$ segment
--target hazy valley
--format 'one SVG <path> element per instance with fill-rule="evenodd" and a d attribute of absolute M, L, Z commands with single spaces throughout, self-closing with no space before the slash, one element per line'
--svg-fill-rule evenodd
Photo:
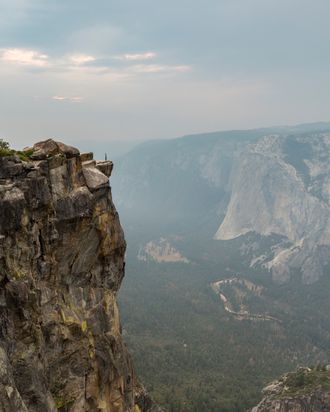
<path fill-rule="evenodd" d="M 256 404 L 260 398 L 260 390 L 267 382 L 300 365 L 324 363 L 329 359 L 329 301 L 330 279 L 329 275 L 330 217 L 329 196 L 330 124 L 314 124 L 287 128 L 280 128 L 216 133 L 141 144 L 118 160 L 112 180 L 113 195 L 117 204 L 128 242 L 127 263 L 127 277 L 120 295 L 125 336 L 144 381 L 161 405 L 171 411 L 242 411 Z"/>
<path fill-rule="evenodd" d="M 0 412 L 330 412 L 330 107 L 329 0 L 200 0 L 132 1 L 0 0 Z"/>

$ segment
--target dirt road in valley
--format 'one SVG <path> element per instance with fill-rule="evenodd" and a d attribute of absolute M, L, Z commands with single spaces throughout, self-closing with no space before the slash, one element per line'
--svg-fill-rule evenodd
<path fill-rule="evenodd" d="M 240 320 L 246 319 L 256 321 L 273 321 L 281 323 L 279 319 L 268 315 L 262 314 L 253 314 L 249 312 L 246 308 L 236 311 L 233 309 L 233 305 L 226 296 L 222 290 L 223 286 L 228 285 L 235 285 L 235 284 L 243 286 L 248 290 L 258 296 L 260 296 L 264 288 L 253 283 L 247 280 L 238 278 L 233 278 L 221 280 L 211 283 L 211 287 L 216 294 L 218 295 L 224 306 L 225 310 L 233 315 Z"/>

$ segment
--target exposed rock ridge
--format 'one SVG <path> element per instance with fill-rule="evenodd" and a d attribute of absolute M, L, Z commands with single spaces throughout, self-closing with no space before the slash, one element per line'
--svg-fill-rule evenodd
<path fill-rule="evenodd" d="M 50 139 L 34 146 L 29 161 L 25 162 L 14 156 L 0 158 L 0 412 L 47 412 L 60 411 L 64 412 L 99 411 L 113 412 L 158 410 L 136 379 L 130 357 L 122 340 L 116 295 L 124 275 L 124 256 L 126 244 L 117 213 L 112 201 L 109 179 L 112 169 L 112 162 L 94 162 L 92 153 L 82 154 L 76 149 Z"/>
<path fill-rule="evenodd" d="M 264 396 L 261 402 L 250 411 L 253 412 L 267 412 L 271 411 L 282 412 L 330 412 L 330 365 L 322 370 L 304 368 L 300 368 L 295 372 L 286 374 L 279 380 L 272 383 L 262 390 Z"/>

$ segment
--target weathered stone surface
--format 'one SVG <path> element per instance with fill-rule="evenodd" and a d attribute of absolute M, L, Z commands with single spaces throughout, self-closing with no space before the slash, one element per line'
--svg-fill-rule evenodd
<path fill-rule="evenodd" d="M 11 367 L 5 350 L 0 346 L 0 394 L 1 392 L 0 401 L 0 411 L 12 411 L 29 412 L 17 389 L 15 383 Z"/>
<path fill-rule="evenodd" d="M 39 159 L 27 163 L 13 158 L 0 159 L 0 412 L 7 412 L 94 412 L 98 411 L 113 412 L 154 411 L 158 410 L 137 381 L 130 358 L 122 339 L 116 296 L 124 274 L 125 240 L 116 210 L 112 202 L 108 177 L 94 167 L 83 168 L 78 150 L 52 140 L 35 144 L 32 158 Z"/>
<path fill-rule="evenodd" d="M 93 160 L 94 154 L 93 156 L 93 152 L 88 152 L 84 153 L 81 153 L 80 156 L 81 161 L 83 162 L 91 160 Z"/>
<path fill-rule="evenodd" d="M 16 156 L 9 156 L 5 157 L 0 157 L 0 179 L 8 179 L 21 175 L 24 171 L 24 167 Z"/>
<path fill-rule="evenodd" d="M 52 139 L 47 139 L 47 140 L 37 143 L 33 147 L 33 152 L 30 159 L 39 160 L 43 160 L 48 158 L 52 156 L 59 155 L 59 154 L 63 155 L 67 158 L 76 157 L 80 154 L 79 150 L 73 147 L 64 144 L 60 142 L 57 142 Z"/>
<path fill-rule="evenodd" d="M 79 150 L 71 146 L 66 145 L 61 142 L 57 142 L 57 143 L 60 153 L 63 153 L 68 158 L 79 156 L 80 154 Z"/>
<path fill-rule="evenodd" d="M 95 167 L 96 165 L 96 161 L 92 159 L 90 160 L 84 161 L 82 162 L 83 168 L 90 167 Z"/>
<path fill-rule="evenodd" d="M 263 393 L 264 397 L 258 405 L 251 410 L 251 412 L 267 412 L 271 411 L 282 412 L 330 412 L 330 392 L 329 388 L 330 378 L 330 373 L 326 370 L 320 371 L 312 370 L 308 368 L 300 368 L 297 372 L 286 374 L 280 380 L 276 381 L 264 388 Z"/>
<path fill-rule="evenodd" d="M 96 164 L 96 168 L 102 172 L 104 174 L 109 177 L 110 177 L 113 169 L 113 165 L 112 161 L 97 161 Z"/>
<path fill-rule="evenodd" d="M 90 190 L 95 190 L 105 186 L 106 185 L 108 185 L 108 177 L 100 171 L 98 169 L 89 167 L 84 167 L 83 169 L 83 173 L 86 180 L 86 184 Z"/>

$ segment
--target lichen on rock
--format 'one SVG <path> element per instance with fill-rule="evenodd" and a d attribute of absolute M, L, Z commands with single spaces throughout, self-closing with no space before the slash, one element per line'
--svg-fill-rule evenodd
<path fill-rule="evenodd" d="M 4 412 L 14 411 L 43 412 L 61 411 L 66 412 L 97 411 L 114 412 L 135 411 L 137 406 L 143 411 L 158 410 L 136 378 L 130 357 L 122 339 L 116 296 L 124 275 L 124 257 L 126 245 L 118 214 L 113 204 L 108 179 L 112 170 L 112 162 L 100 162 L 90 163 L 94 157 L 90 154 L 80 154 L 77 149 L 49 139 L 34 146 L 28 162 L 23 161 L 14 155 L 0 158 L 0 410 Z"/>

